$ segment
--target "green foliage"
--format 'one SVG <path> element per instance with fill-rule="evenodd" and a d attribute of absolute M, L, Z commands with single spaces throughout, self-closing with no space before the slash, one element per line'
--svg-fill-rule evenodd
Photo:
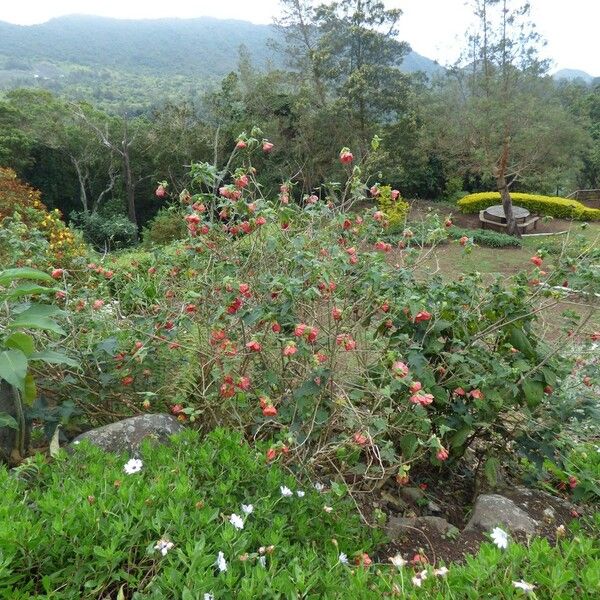
<path fill-rule="evenodd" d="M 469 193 L 464 191 L 464 183 L 462 177 L 452 177 L 447 180 L 444 190 L 443 199 L 448 202 L 455 203 Z"/>
<path fill-rule="evenodd" d="M 6 600 L 42 599 L 89 600 L 101 597 L 162 598 L 238 598 L 242 599 L 298 597 L 377 599 L 395 588 L 405 598 L 418 599 L 427 596 L 443 598 L 521 597 L 513 582 L 523 580 L 534 585 L 537 598 L 577 597 L 592 600 L 600 590 L 600 547 L 598 543 L 600 516 L 576 527 L 554 545 L 537 538 L 523 546 L 511 539 L 505 551 L 488 543 L 461 565 L 450 564 L 447 575 L 435 576 L 431 567 L 392 567 L 385 555 L 368 568 L 347 567 L 338 560 L 343 552 L 351 563 L 364 552 L 373 554 L 382 538 L 378 531 L 361 525 L 353 503 L 345 498 L 345 487 L 334 482 L 319 494 L 308 480 L 297 481 L 277 466 L 269 466 L 235 434 L 218 429 L 203 439 L 193 430 L 178 435 L 169 446 L 155 446 L 146 441 L 140 453 L 141 471 L 127 475 L 123 469 L 128 457 L 108 454 L 83 443 L 69 457 L 62 453 L 50 464 L 40 456 L 20 468 L 15 475 L 0 467 L 0 592 Z M 424 568 L 429 572 L 419 589 L 410 582 L 412 575 Z M 228 521 L 233 513 L 243 518 L 243 529 L 237 529 Z M 155 547 L 160 539 L 173 544 L 164 556 Z M 222 552 L 228 569 L 221 573 L 216 565 L 218 553 Z M 240 505 L 253 504 L 253 512 L 245 516 Z M 280 486 L 287 486 L 294 495 L 283 498 Z"/>
<path fill-rule="evenodd" d="M 179 210 L 175 208 L 170 208 L 166 209 L 161 209 L 155 217 L 149 222 L 147 227 L 143 230 L 143 238 L 144 246 L 149 247 L 156 245 L 166 245 L 174 241 L 183 239 L 186 235 L 186 231 L 185 223 Z"/>
<path fill-rule="evenodd" d="M 334 593 L 341 580 L 354 587 L 349 569 L 338 562 L 339 552 L 346 552 L 352 561 L 355 553 L 371 551 L 381 536 L 361 526 L 351 502 L 329 490 L 320 495 L 309 481 L 298 482 L 277 467 L 271 467 L 236 435 L 218 429 L 201 441 L 200 434 L 190 431 L 179 436 L 173 445 L 157 447 L 147 443 L 140 454 L 143 465 L 141 472 L 128 475 L 122 471 L 127 457 L 110 455 L 82 443 L 70 458 L 64 455 L 50 466 L 38 461 L 39 469 L 31 483 L 10 476 L 4 469 L 0 473 L 3 494 L 0 503 L 0 591 L 5 599 L 58 592 L 64 600 L 103 597 L 124 588 L 136 593 L 134 597 L 202 598 L 205 592 L 220 597 L 258 598 L 266 589 L 275 597 L 299 592 L 327 596 Z M 170 540 L 175 545 L 164 558 L 154 547 L 159 539 Z M 218 553 L 223 551 L 228 570 L 220 574 L 215 565 Z M 228 520 L 233 513 L 244 519 L 243 531 L 235 528 Z M 282 497 L 281 486 L 289 486 L 294 496 Z M 247 516 L 240 505 L 253 505 L 254 511 Z M 259 564 L 259 556 L 267 558 L 265 568 Z M 330 514 L 323 510 L 324 504 L 333 508 Z M 297 495 L 298 489 L 306 492 L 302 498 Z M 24 494 L 29 500 L 21 505 Z"/>
<path fill-rule="evenodd" d="M 479 229 L 465 229 L 453 226 L 448 232 L 450 237 L 454 239 L 458 239 L 464 236 L 469 237 L 475 243 L 479 245 L 495 248 L 500 248 L 513 247 L 518 248 L 522 247 L 522 240 L 513 236 L 508 235 L 501 232 Z"/>
<path fill-rule="evenodd" d="M 113 210 L 105 210 L 94 212 L 73 212 L 70 216 L 73 223 L 76 227 L 80 228 L 87 242 L 94 246 L 95 248 L 112 250 L 130 246 L 135 241 L 137 233 L 137 227 L 125 215 L 117 213 Z"/>
<path fill-rule="evenodd" d="M 392 191 L 391 186 L 381 186 L 379 189 L 379 194 L 377 198 L 377 203 L 381 211 L 385 213 L 388 223 L 391 228 L 397 228 L 405 225 L 409 210 L 409 205 L 399 196 L 395 199 L 392 198 Z"/>
<path fill-rule="evenodd" d="M 600 209 L 592 209 L 575 200 L 563 198 L 520 193 L 510 193 L 514 204 L 526 208 L 532 212 L 542 215 L 568 219 L 587 221 L 600 220 Z M 499 192 L 484 192 L 466 196 L 459 200 L 457 204 L 464 213 L 476 213 L 495 204 L 499 204 L 501 200 Z"/>
<path fill-rule="evenodd" d="M 75 367 L 77 363 L 65 355 L 47 348 L 41 351 L 36 351 L 36 339 L 33 332 L 46 332 L 64 336 L 65 332 L 56 320 L 65 314 L 58 307 L 32 299 L 56 291 L 46 285 L 55 282 L 51 276 L 43 272 L 29 268 L 16 268 L 0 272 L 0 302 L 4 303 L 7 311 L 0 319 L 0 382 L 5 381 L 13 392 L 15 418 L 4 413 L 0 413 L 3 424 L 17 430 L 15 437 L 15 449 L 20 456 L 25 454 L 25 407 L 32 405 L 37 396 L 36 384 L 31 369 L 38 362 L 49 364 L 67 364 Z"/>

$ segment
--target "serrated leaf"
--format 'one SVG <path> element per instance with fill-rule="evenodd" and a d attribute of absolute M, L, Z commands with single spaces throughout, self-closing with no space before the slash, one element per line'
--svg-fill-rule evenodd
<path fill-rule="evenodd" d="M 416 449 L 418 445 L 418 440 L 416 435 L 412 434 L 405 434 L 400 440 L 400 445 L 404 459 L 408 460 L 413 456 Z"/>
<path fill-rule="evenodd" d="M 490 486 L 495 487 L 498 481 L 498 473 L 500 466 L 500 462 L 497 458 L 492 456 L 488 458 L 485 462 L 484 467 L 484 473 L 487 481 Z"/>

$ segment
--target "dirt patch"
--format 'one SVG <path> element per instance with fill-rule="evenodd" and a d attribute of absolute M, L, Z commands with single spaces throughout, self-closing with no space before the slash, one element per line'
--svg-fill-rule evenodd
<path fill-rule="evenodd" d="M 388 543 L 379 548 L 375 555 L 378 562 L 387 563 L 390 557 L 400 554 L 407 561 L 417 560 L 415 566 L 422 560 L 433 565 L 443 563 L 463 563 L 467 556 L 477 553 L 482 542 L 490 541 L 489 531 L 482 531 L 479 527 L 465 529 L 471 515 L 473 503 L 474 483 L 471 479 L 459 477 L 437 482 L 434 489 L 415 487 L 403 490 L 399 487 L 387 486 L 374 495 L 363 497 L 359 504 L 364 515 L 370 520 L 374 521 L 379 510 L 386 515 L 386 530 L 390 539 Z M 514 486 L 496 493 L 512 501 L 536 522 L 536 537 L 544 537 L 553 545 L 557 540 L 557 529 L 568 525 L 581 511 L 566 500 L 536 489 Z M 514 532 L 510 536 L 513 541 L 527 543 L 527 537 L 524 533 Z"/>

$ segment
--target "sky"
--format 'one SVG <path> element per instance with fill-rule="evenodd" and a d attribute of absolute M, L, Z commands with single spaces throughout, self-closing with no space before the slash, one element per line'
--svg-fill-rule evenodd
<path fill-rule="evenodd" d="M 0 20 L 24 25 L 44 22 L 51 18 L 69 14 L 89 14 L 120 18 L 154 18 L 171 17 L 188 18 L 204 16 L 240 19 L 262 24 L 270 22 L 278 10 L 278 0 L 50 0 L 0 0 Z M 543 54 L 554 62 L 552 70 L 571 68 L 584 70 L 594 76 L 600 76 L 600 53 L 598 49 L 597 27 L 600 20 L 600 0 L 531 0 L 532 17 L 539 31 L 548 42 Z M 400 22 L 400 37 L 411 44 L 414 50 L 443 64 L 450 64 L 457 58 L 471 15 L 466 0 L 387 0 L 386 6 L 403 9 L 404 14 Z"/>

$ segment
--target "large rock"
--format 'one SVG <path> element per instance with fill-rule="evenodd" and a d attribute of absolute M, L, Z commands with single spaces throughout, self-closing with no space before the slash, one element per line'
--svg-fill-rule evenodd
<path fill-rule="evenodd" d="M 496 494 L 485 494 L 479 496 L 476 501 L 471 518 L 464 530 L 470 530 L 478 528 L 489 531 L 498 526 L 506 528 L 511 532 L 521 532 L 530 535 L 534 535 L 538 527 L 538 522 L 535 520 L 512 500 L 503 496 Z"/>
<path fill-rule="evenodd" d="M 77 444 L 84 440 L 86 440 L 108 452 L 126 452 L 133 455 L 138 451 L 143 440 L 150 438 L 161 443 L 167 442 L 170 436 L 182 430 L 183 426 L 174 416 L 163 414 L 145 414 L 120 421 L 95 429 L 86 432 L 76 437 L 72 443 Z"/>

